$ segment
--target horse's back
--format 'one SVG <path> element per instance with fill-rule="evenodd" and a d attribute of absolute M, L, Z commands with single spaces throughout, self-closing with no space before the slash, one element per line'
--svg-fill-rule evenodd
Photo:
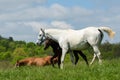
<path fill-rule="evenodd" d="M 34 57 L 30 57 L 28 58 L 24 58 L 26 59 L 19 60 L 19 62 L 26 62 L 27 63 L 34 60 Z"/>
<path fill-rule="evenodd" d="M 45 62 L 46 60 L 46 65 L 52 64 L 51 63 L 51 61 L 50 61 L 52 57 L 53 56 L 47 56 L 45 57 L 44 58 Z"/>
<path fill-rule="evenodd" d="M 69 47 L 74 50 L 84 49 L 90 46 L 89 43 L 89 42 L 92 43 L 92 42 L 95 43 L 95 40 L 99 37 L 97 36 L 101 33 L 100 32 L 97 27 L 89 27 L 82 29 L 78 30 L 74 30 L 70 29 L 71 30 L 53 30 L 55 31 L 51 30 L 50 32 L 50 36 L 51 34 L 54 38 L 54 40 L 58 40 L 57 41 L 60 45 L 60 47 L 62 47 L 68 44 L 69 44 Z"/>
<path fill-rule="evenodd" d="M 39 66 L 44 66 L 46 62 L 45 62 L 43 58 L 35 58 L 33 62 L 34 65 Z"/>
<path fill-rule="evenodd" d="M 65 40 L 68 44 L 69 43 L 71 49 L 74 50 L 86 49 L 87 48 L 91 45 L 89 43 L 90 41 L 93 42 L 91 41 L 95 42 L 95 41 L 98 37 L 99 34 L 100 36 L 100 32 L 97 27 L 89 27 L 79 30 L 71 30 L 70 33 L 67 33 L 69 34 L 64 36 L 66 37 L 62 36 L 65 37 L 63 39 L 63 43 Z"/>

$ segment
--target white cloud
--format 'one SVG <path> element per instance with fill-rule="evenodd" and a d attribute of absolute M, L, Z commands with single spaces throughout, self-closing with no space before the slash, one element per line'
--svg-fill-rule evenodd
<path fill-rule="evenodd" d="M 57 4 L 54 4 L 50 6 L 51 7 L 40 6 L 29 8 L 31 7 L 27 8 L 26 8 L 22 10 L 16 10 L 12 12 L 7 12 L 7 13 L 5 12 L 4 14 L 0 14 L 0 21 L 14 21 L 18 20 L 16 21 L 20 20 L 22 21 L 26 20 L 24 21 L 29 20 L 34 20 L 38 19 L 39 20 L 48 19 L 53 20 L 51 19 L 58 20 L 63 20 L 63 19 L 65 20 L 72 19 L 80 17 L 87 16 L 93 14 L 93 12 L 84 8 L 81 8 L 77 6 L 69 8 L 67 7 L 65 7 L 61 5 Z"/>
<path fill-rule="evenodd" d="M 53 21 L 49 23 L 45 22 L 47 23 L 43 22 L 27 22 L 23 24 L 26 26 L 32 27 L 33 30 L 37 32 L 41 29 L 39 28 L 47 29 L 45 28 L 49 29 L 47 28 L 53 28 L 66 29 L 71 28 L 73 27 L 69 24 L 63 21 Z"/>
<path fill-rule="evenodd" d="M 27 7 L 29 7 L 34 4 L 41 4 L 47 1 L 45 0 L 0 0 L 0 10 L 3 11 L 8 11 L 12 10 L 13 11 L 17 9 L 23 9 Z"/>
<path fill-rule="evenodd" d="M 52 24 L 51 25 L 56 28 L 65 29 L 67 29 L 72 28 L 71 24 L 67 24 L 66 22 L 62 21 L 54 21 L 50 23 Z"/>
<path fill-rule="evenodd" d="M 33 37 L 35 39 L 36 32 L 33 31 L 33 29 L 30 27 L 25 25 L 22 22 L 16 22 L 15 24 L 14 22 L 7 22 L 5 23 L 2 26 L 0 26 L 0 35 L 4 37 L 10 37 L 10 36 L 13 37 L 15 40 L 26 40 L 26 41 L 33 41 Z M 31 37 L 31 39 L 29 39 Z M 34 35 L 34 36 L 33 36 Z M 36 36 L 37 37 L 37 36 Z M 28 38 L 28 39 L 27 39 Z"/>
<path fill-rule="evenodd" d="M 46 23 L 42 22 L 25 22 L 27 23 L 23 23 L 27 26 L 32 27 L 33 30 L 37 32 L 41 29 L 39 28 L 48 28 L 50 26 Z"/>
<path fill-rule="evenodd" d="M 68 8 L 65 8 L 65 7 L 58 4 L 54 4 L 50 7 L 50 11 L 52 15 L 51 16 L 55 18 L 59 18 L 57 19 L 63 18 L 68 16 Z"/>
<path fill-rule="evenodd" d="M 61 29 L 71 28 L 80 29 L 81 27 L 83 28 L 89 26 L 100 26 L 102 25 L 111 26 L 114 30 L 119 31 L 119 29 L 120 23 L 119 25 L 120 17 L 120 6 L 118 5 L 119 1 L 107 0 L 106 1 L 100 0 L 91 0 L 95 5 L 93 9 L 79 6 L 64 6 L 58 3 L 54 3 L 48 6 L 44 5 L 40 5 L 43 3 L 46 4 L 44 3 L 48 0 L 0 0 L 0 35 L 5 34 L 9 36 L 9 34 L 16 36 L 19 35 L 19 38 L 17 37 L 19 39 L 23 37 L 21 36 L 24 35 L 31 37 L 29 36 L 37 33 L 40 28 L 63 28 Z M 100 5 L 97 4 L 100 3 Z M 117 3 L 117 5 L 114 4 Z M 19 30 L 20 27 L 20 32 Z M 26 37 L 25 40 L 27 39 Z M 110 6 L 111 5 L 113 6 Z M 104 8 L 106 9 L 103 9 Z"/>

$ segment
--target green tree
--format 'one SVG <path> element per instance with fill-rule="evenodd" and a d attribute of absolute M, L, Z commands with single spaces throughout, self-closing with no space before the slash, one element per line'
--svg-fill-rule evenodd
<path fill-rule="evenodd" d="M 14 37 L 9 37 L 8 41 L 9 40 L 10 41 L 14 41 L 13 38 Z"/>
<path fill-rule="evenodd" d="M 6 51 L 6 47 L 5 47 L 1 45 L 0 48 L 0 52 L 5 52 Z"/>
<path fill-rule="evenodd" d="M 27 48 L 34 48 L 35 46 L 36 45 L 32 42 L 28 42 L 30 43 L 27 43 Z"/>
<path fill-rule="evenodd" d="M 16 44 L 13 42 L 9 42 L 8 46 L 9 46 L 8 50 L 13 52 L 16 47 Z"/>
<path fill-rule="evenodd" d="M 114 55 L 114 57 L 118 57 L 116 58 L 120 57 L 120 43 L 116 43 L 118 44 L 113 44 L 112 47 L 112 51 Z"/>

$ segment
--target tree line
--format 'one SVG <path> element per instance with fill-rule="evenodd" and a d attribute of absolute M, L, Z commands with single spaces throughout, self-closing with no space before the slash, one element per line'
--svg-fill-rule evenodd
<path fill-rule="evenodd" d="M 44 51 L 43 47 L 45 46 L 39 46 L 37 45 L 33 42 L 17 41 L 14 40 L 13 37 L 5 38 L 1 36 L 0 37 L 0 60 L 2 61 L 6 60 L 4 61 L 9 61 L 13 63 L 14 63 L 18 60 L 26 57 L 39 56 L 52 55 L 53 53 L 50 47 L 48 50 Z M 119 58 L 120 56 L 120 43 L 110 43 L 107 41 L 103 43 L 100 46 L 100 50 L 102 54 L 101 53 L 102 57 L 102 58 L 107 59 Z M 89 56 L 93 56 L 93 53 L 92 55 L 87 53 L 89 53 L 89 51 L 86 50 L 82 52 L 85 52 L 86 55 L 89 59 Z M 92 49 L 90 49 L 90 52 L 92 52 Z"/>

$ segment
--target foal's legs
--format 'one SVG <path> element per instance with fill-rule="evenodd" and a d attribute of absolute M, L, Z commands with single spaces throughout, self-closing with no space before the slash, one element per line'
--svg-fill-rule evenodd
<path fill-rule="evenodd" d="M 74 51 L 70 51 L 70 57 L 71 61 L 75 66 L 75 59 L 77 57 L 79 56 L 77 55 L 74 55 L 73 52 Z M 74 59 L 74 56 L 76 57 Z"/>
<path fill-rule="evenodd" d="M 55 53 L 54 54 L 53 56 L 50 60 L 50 61 L 53 67 L 54 67 L 53 59 L 57 57 L 59 55 Z"/>
<path fill-rule="evenodd" d="M 60 69 L 61 59 L 61 54 L 62 56 L 61 52 L 59 55 L 58 53 L 58 66 Z"/>
<path fill-rule="evenodd" d="M 73 52 L 75 57 L 75 65 L 76 65 L 79 59 L 79 57 L 77 51 L 74 50 Z"/>
<path fill-rule="evenodd" d="M 87 58 L 83 53 L 82 51 L 78 51 L 78 52 L 85 61 L 87 65 L 89 65 L 88 62 Z"/>
<path fill-rule="evenodd" d="M 51 61 L 52 66 L 54 67 L 53 59 L 57 57 L 58 57 L 58 66 L 60 69 L 61 59 L 61 55 L 63 54 L 59 53 L 54 53 L 54 54 L 50 61 Z"/>
<path fill-rule="evenodd" d="M 75 50 L 73 52 L 74 54 L 76 59 L 75 63 L 76 65 L 79 59 L 78 54 L 79 53 L 81 57 L 85 60 L 86 64 L 89 65 L 88 62 L 87 57 L 81 52 L 83 51 L 79 51 Z"/>

